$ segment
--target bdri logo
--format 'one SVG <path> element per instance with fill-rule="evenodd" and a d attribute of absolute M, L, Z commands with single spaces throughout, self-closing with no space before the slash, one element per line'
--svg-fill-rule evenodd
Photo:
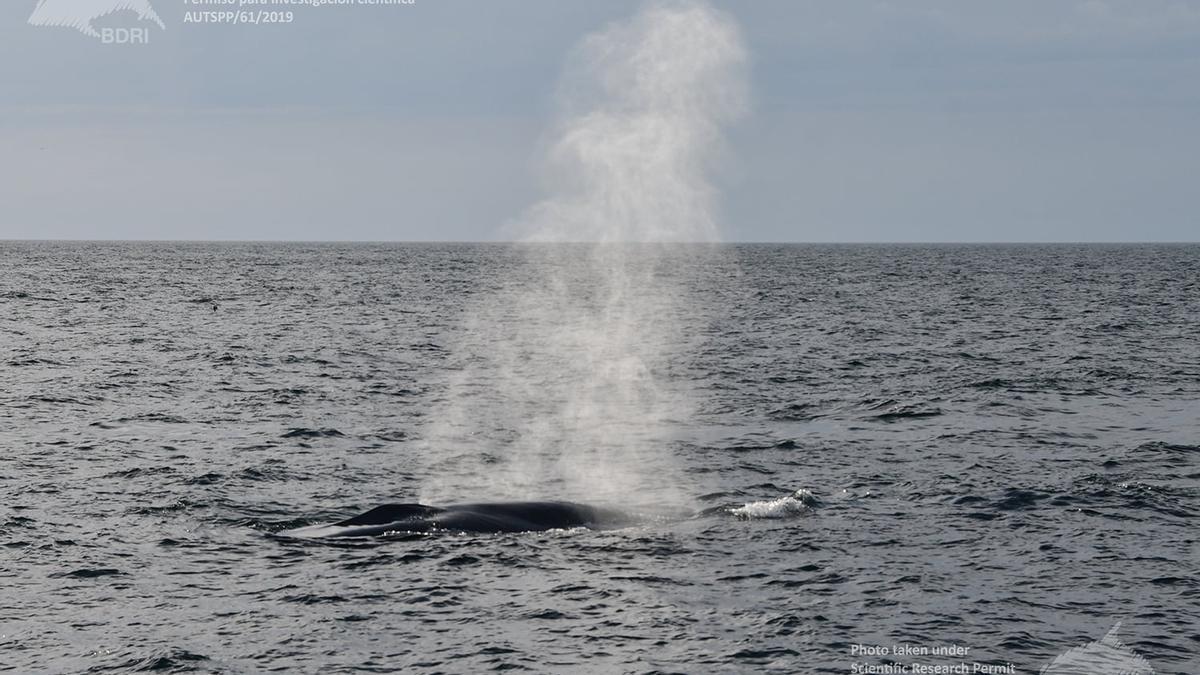
<path fill-rule="evenodd" d="M 95 28 L 93 22 L 110 14 L 125 11 L 137 13 L 137 21 L 152 21 L 165 31 L 165 25 L 151 6 L 149 0 L 40 0 L 29 19 L 29 24 L 37 26 L 60 26 L 73 28 L 106 44 L 147 44 L 151 35 L 147 27 Z"/>
<path fill-rule="evenodd" d="M 1040 675 L 1154 675 L 1154 670 L 1146 660 L 1127 647 L 1117 636 L 1121 624 L 1118 622 L 1101 640 L 1068 650 L 1042 669 Z"/>

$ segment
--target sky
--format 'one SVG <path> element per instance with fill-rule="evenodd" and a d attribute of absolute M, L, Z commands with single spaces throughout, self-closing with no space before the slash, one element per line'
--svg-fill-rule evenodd
<path fill-rule="evenodd" d="M 628 0 L 420 0 L 396 6 L 293 6 L 291 23 L 248 25 L 185 22 L 188 12 L 230 10 L 215 0 L 147 0 L 166 28 L 125 11 L 94 19 L 95 29 L 145 27 L 149 44 L 109 44 L 69 26 L 30 25 L 38 0 L 0 2 L 0 239 L 94 239 L 476 241 L 504 238 L 506 225 L 545 195 L 538 160 L 556 116 L 555 98 L 568 55 L 583 36 L 629 16 L 642 4 Z M 1200 0 L 825 0 L 712 0 L 739 23 L 749 56 L 750 111 L 730 130 L 712 181 L 719 189 L 721 236 L 730 241 L 829 242 L 1200 241 Z M 104 0 L 42 0 L 86 5 Z"/>

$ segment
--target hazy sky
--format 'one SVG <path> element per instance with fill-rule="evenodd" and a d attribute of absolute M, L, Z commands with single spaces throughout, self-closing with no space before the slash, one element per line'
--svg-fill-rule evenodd
<path fill-rule="evenodd" d="M 69 27 L 29 26 L 37 0 L 0 2 L 0 238 L 388 240 L 484 240 L 499 237 L 500 228 L 539 198 L 536 154 L 554 115 L 554 94 L 565 57 L 583 35 L 632 13 L 640 4 L 626 0 L 421 0 L 404 7 L 295 7 L 293 23 L 269 26 L 184 24 L 185 11 L 227 9 L 186 0 L 149 0 L 167 28 L 149 23 L 150 44 L 108 45 Z M 750 55 L 751 113 L 729 132 L 728 157 L 717 177 L 723 196 L 722 226 L 726 240 L 773 241 L 1200 241 L 1200 2 L 1180 0 L 855 1 L 745 0 L 713 3 L 739 20 Z M 98 19 L 96 27 L 135 26 L 128 12 Z"/>

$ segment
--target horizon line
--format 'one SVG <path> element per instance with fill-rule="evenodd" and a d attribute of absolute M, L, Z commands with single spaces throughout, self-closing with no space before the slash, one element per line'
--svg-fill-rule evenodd
<path fill-rule="evenodd" d="M 396 240 L 376 239 L 178 239 L 132 238 L 30 238 L 0 237 L 0 243 L 182 243 L 336 244 L 419 244 L 442 245 L 453 244 L 476 245 L 539 245 L 556 244 L 579 245 L 613 244 L 744 245 L 1078 245 L 1083 244 L 1106 245 L 1179 245 L 1200 244 L 1200 240 L 968 240 L 846 240 L 842 241 L 824 240 L 767 240 L 763 239 L 699 241 L 636 241 L 604 242 L 584 240 L 566 241 L 480 240 L 442 240 L 426 239 Z"/>

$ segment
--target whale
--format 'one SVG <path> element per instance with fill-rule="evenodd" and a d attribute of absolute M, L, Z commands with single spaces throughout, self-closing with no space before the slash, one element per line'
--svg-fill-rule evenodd
<path fill-rule="evenodd" d="M 277 536 L 318 539 L 366 537 L 383 537 L 410 533 L 451 532 L 484 533 L 515 533 L 577 528 L 600 529 L 615 529 L 635 524 L 635 518 L 618 510 L 565 501 L 532 501 L 528 502 L 507 502 L 473 503 L 437 507 L 413 503 L 385 504 L 350 518 L 329 524 L 307 526 L 278 532 Z"/>

